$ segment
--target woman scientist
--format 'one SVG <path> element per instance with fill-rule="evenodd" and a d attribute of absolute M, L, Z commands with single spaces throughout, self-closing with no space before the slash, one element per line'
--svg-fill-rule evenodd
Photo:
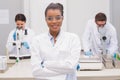
<path fill-rule="evenodd" d="M 45 11 L 45 19 L 49 28 L 49 31 L 46 33 L 44 33 L 34 38 L 32 43 L 31 50 L 32 55 L 31 57 L 31 61 L 33 69 L 33 74 L 37 79 L 42 80 L 76 80 L 76 67 L 78 63 L 80 54 L 81 47 L 79 38 L 78 37 L 78 36 L 72 33 L 64 32 L 65 31 L 61 30 L 62 22 L 64 17 L 63 16 L 63 5 L 59 3 L 52 3 L 50 4 L 49 4 Z"/>
<path fill-rule="evenodd" d="M 16 59 L 16 57 L 20 57 L 21 59 L 25 59 L 30 58 L 31 54 L 30 53 L 30 48 L 31 38 L 35 37 L 34 36 L 34 32 L 30 29 L 31 28 L 25 27 L 26 19 L 25 15 L 20 13 L 19 15 L 18 13 L 15 17 L 16 28 L 11 31 L 8 37 L 7 43 L 6 46 L 7 49 L 9 54 L 9 58 L 12 59 Z M 18 50 L 19 47 L 19 53 L 17 56 Z"/>

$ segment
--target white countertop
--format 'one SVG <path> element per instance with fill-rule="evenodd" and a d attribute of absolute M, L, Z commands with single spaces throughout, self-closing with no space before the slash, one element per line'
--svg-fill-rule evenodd
<path fill-rule="evenodd" d="M 5 72 L 4 73 L 0 73 L 0 80 L 3 79 L 7 79 L 5 80 L 10 79 L 12 80 L 13 78 L 18 80 L 18 78 L 23 80 L 23 79 L 27 80 L 25 79 L 31 80 L 29 79 L 33 80 L 34 79 L 32 75 L 32 68 L 30 62 L 30 60 L 26 60 L 22 61 L 21 59 L 21 61 L 15 64 L 11 67 Z"/>
<path fill-rule="evenodd" d="M 32 68 L 30 62 L 30 60 L 25 60 L 23 61 L 19 61 L 21 62 L 17 63 L 11 67 L 4 73 L 0 73 L 0 80 L 9 80 L 7 79 L 12 80 L 34 80 L 34 77 L 32 75 Z M 89 80 L 87 79 L 91 80 L 89 79 L 93 80 L 98 79 L 96 80 L 103 79 L 105 78 L 107 80 L 107 79 L 111 80 L 115 80 L 118 79 L 116 80 L 120 79 L 120 69 L 104 69 L 100 71 L 78 71 L 77 75 L 78 79 L 83 80 Z"/>
<path fill-rule="evenodd" d="M 120 80 L 120 69 L 104 69 L 100 71 L 79 71 L 77 74 L 78 80 Z"/>

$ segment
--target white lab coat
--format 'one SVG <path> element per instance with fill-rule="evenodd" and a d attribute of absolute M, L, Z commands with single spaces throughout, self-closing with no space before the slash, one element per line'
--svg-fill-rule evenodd
<path fill-rule="evenodd" d="M 89 51 L 91 49 L 93 53 L 94 54 L 98 54 L 102 52 L 102 46 L 103 48 L 101 40 L 99 39 L 101 39 L 101 35 L 99 31 L 98 30 L 97 23 L 96 25 L 94 18 L 93 20 L 89 20 L 86 27 L 83 37 L 82 42 L 83 40 L 83 45 L 84 51 Z M 107 38 L 105 44 L 106 44 L 106 48 L 109 53 L 112 54 L 116 51 L 117 51 L 118 47 L 118 44 L 116 31 L 112 24 L 111 24 L 108 22 L 106 22 L 106 26 L 105 24 L 103 31 L 104 29 L 104 34 Z"/>
<path fill-rule="evenodd" d="M 33 75 L 39 80 L 76 80 L 76 66 L 79 60 L 81 47 L 80 45 L 80 41 L 78 37 L 74 34 L 62 31 L 59 33 L 59 37 L 58 37 L 56 42 L 54 46 L 50 40 L 50 36 L 49 38 L 48 33 L 45 33 L 38 36 L 32 41 L 31 52 L 32 53 L 31 60 L 32 65 L 33 69 Z M 44 64 L 44 69 L 43 67 L 42 69 L 41 62 L 44 61 L 43 66 Z"/>
<path fill-rule="evenodd" d="M 13 46 L 14 41 L 15 42 L 13 38 L 13 35 L 16 30 L 17 29 L 15 29 L 11 31 L 8 37 L 7 44 L 6 42 L 6 47 L 8 51 L 10 57 L 17 57 L 17 47 L 15 46 Z M 31 41 L 31 40 L 35 35 L 34 31 L 33 31 L 29 28 L 25 28 L 27 31 L 27 35 L 25 35 L 25 30 L 21 32 L 23 33 L 20 35 L 22 35 L 22 39 L 20 39 L 22 43 L 23 42 L 27 42 L 30 47 Z M 20 53 L 19 52 L 19 57 L 27 56 L 31 56 L 30 51 L 30 49 L 27 49 L 23 46 L 21 46 Z"/>

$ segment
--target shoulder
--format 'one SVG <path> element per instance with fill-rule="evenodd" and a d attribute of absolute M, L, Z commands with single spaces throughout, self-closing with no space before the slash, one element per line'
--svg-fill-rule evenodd
<path fill-rule="evenodd" d="M 75 46 L 78 45 L 80 46 L 80 39 L 78 35 L 74 33 L 66 32 L 65 33 L 64 39 L 68 42 L 70 43 L 68 44 L 71 44 Z"/>
<path fill-rule="evenodd" d="M 10 31 L 9 35 L 13 34 L 16 30 L 17 29 L 14 29 Z"/>
<path fill-rule="evenodd" d="M 64 32 L 66 36 L 74 37 L 78 36 L 74 33 L 68 32 Z"/>
<path fill-rule="evenodd" d="M 38 35 L 33 38 L 33 41 L 40 41 L 44 40 L 47 36 L 47 33 L 42 33 Z"/>
<path fill-rule="evenodd" d="M 34 32 L 32 29 L 27 27 L 26 30 L 28 30 L 30 32 Z"/>
<path fill-rule="evenodd" d="M 27 27 L 26 29 L 29 34 L 31 35 L 35 35 L 35 33 L 32 29 Z"/>
<path fill-rule="evenodd" d="M 88 20 L 85 30 L 86 29 L 92 29 L 96 28 L 96 26 L 95 19 L 92 19 Z"/>
<path fill-rule="evenodd" d="M 31 31 L 32 31 L 32 29 L 28 27 L 24 28 Z"/>
<path fill-rule="evenodd" d="M 110 32 L 116 32 L 116 30 L 114 26 L 109 22 L 107 22 L 106 25 Z"/>
<path fill-rule="evenodd" d="M 87 24 L 95 24 L 95 19 L 91 19 L 87 21 Z"/>
<path fill-rule="evenodd" d="M 77 34 L 68 32 L 64 32 L 65 37 L 72 39 L 79 39 L 79 36 Z"/>

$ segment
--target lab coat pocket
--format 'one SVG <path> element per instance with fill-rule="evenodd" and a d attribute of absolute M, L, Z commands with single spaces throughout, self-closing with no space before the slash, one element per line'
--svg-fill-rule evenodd
<path fill-rule="evenodd" d="M 64 50 L 60 50 L 59 53 L 58 58 L 59 56 L 59 59 L 63 60 L 67 58 L 70 54 L 70 51 Z"/>

